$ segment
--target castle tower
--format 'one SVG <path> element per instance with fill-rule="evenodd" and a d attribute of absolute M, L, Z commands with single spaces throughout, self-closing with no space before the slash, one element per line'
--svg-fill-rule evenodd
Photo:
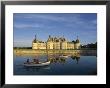
<path fill-rule="evenodd" d="M 64 34 L 63 37 L 61 39 L 61 49 L 67 49 L 67 41 L 64 37 Z"/>
<path fill-rule="evenodd" d="M 37 44 L 36 36 L 35 34 L 35 37 L 32 43 L 32 49 L 37 49 L 37 45 L 36 42 Z"/>
<path fill-rule="evenodd" d="M 49 49 L 53 49 L 53 38 L 51 36 L 50 34 L 46 44 L 46 48 Z"/>
<path fill-rule="evenodd" d="M 75 49 L 80 49 L 80 42 L 78 38 L 78 35 L 75 43 Z"/>
<path fill-rule="evenodd" d="M 33 42 L 34 43 L 36 43 L 36 34 L 34 39 Z"/>

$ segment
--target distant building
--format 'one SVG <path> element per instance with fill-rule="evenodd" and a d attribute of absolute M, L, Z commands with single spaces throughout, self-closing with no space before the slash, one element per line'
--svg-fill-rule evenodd
<path fill-rule="evenodd" d="M 58 38 L 60 37 L 51 37 L 49 34 L 49 37 L 46 42 L 41 41 L 37 40 L 36 36 L 35 34 L 35 38 L 32 42 L 32 49 L 80 49 L 80 42 L 78 38 L 77 39 L 76 41 L 71 41 L 73 42 L 68 41 L 63 37 Z"/>

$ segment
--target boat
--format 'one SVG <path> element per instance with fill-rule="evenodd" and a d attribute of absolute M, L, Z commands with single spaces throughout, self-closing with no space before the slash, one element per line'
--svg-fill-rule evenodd
<path fill-rule="evenodd" d="M 30 67 L 41 66 L 46 66 L 50 64 L 50 61 L 46 62 L 39 62 L 38 64 L 36 63 L 31 62 L 33 63 L 24 63 L 24 66 Z"/>

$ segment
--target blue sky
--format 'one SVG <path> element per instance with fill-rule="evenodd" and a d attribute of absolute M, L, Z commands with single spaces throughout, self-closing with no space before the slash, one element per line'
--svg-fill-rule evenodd
<path fill-rule="evenodd" d="M 22 46 L 20 47 L 28 46 L 32 46 L 32 40 L 33 40 L 35 35 L 37 35 L 37 37 L 39 40 L 46 41 L 49 35 L 54 36 L 60 37 L 64 36 L 68 41 L 76 40 L 77 36 L 79 37 L 81 44 L 94 43 L 97 41 L 97 14 L 95 13 L 14 13 L 13 17 L 14 25 L 13 23 L 14 33 L 14 46 Z"/>

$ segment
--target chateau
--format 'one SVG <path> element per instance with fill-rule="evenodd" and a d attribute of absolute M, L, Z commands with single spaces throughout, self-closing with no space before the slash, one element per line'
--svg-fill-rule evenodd
<path fill-rule="evenodd" d="M 35 34 L 35 38 L 32 42 L 32 49 L 80 49 L 80 42 L 78 38 L 77 37 L 76 41 L 71 41 L 71 42 L 66 40 L 64 37 L 51 37 L 49 34 L 48 40 L 46 42 L 40 41 L 37 39 L 36 40 L 36 36 Z"/>

